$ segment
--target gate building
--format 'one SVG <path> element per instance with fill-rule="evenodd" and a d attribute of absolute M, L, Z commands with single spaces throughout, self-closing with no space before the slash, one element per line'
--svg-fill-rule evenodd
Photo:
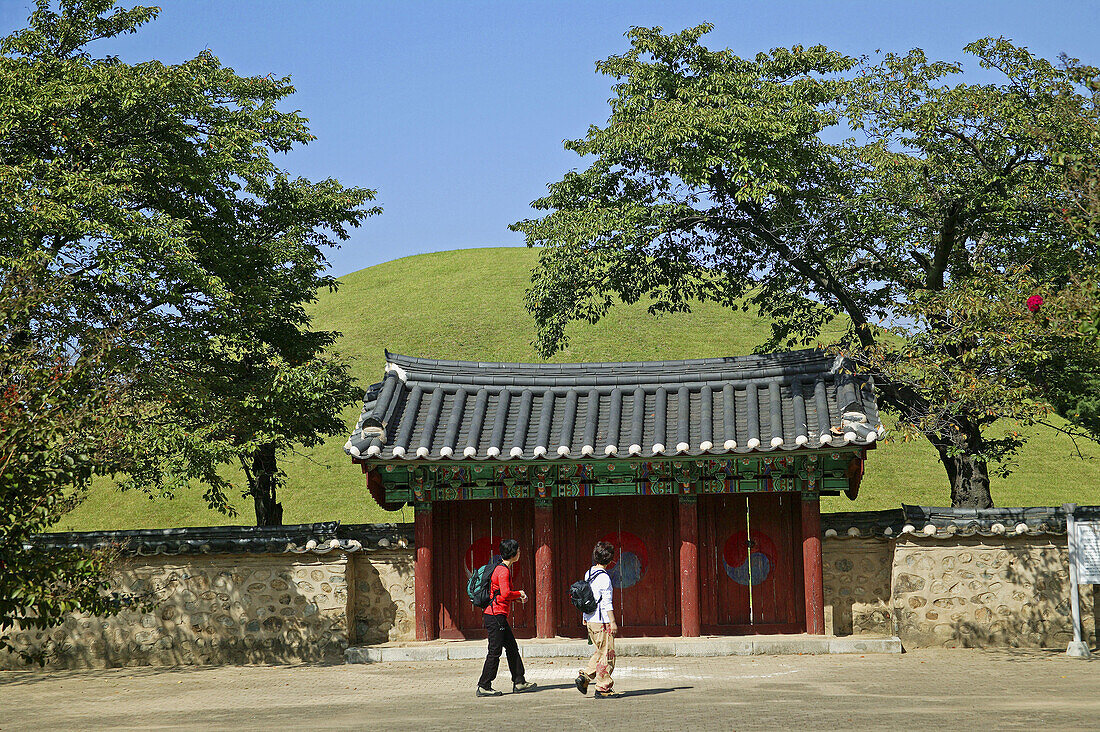
<path fill-rule="evenodd" d="M 617 549 L 610 571 L 622 636 L 824 632 L 819 498 L 824 495 L 857 494 L 867 452 L 882 434 L 870 379 L 851 374 L 843 360 L 812 350 L 765 355 L 658 362 L 563 364 L 479 363 L 405 357 L 388 353 L 383 380 L 368 389 L 361 417 L 344 449 L 366 474 L 371 495 L 386 510 L 410 505 L 414 510 L 416 638 L 484 638 L 481 612 L 466 599 L 468 574 L 492 558 L 501 538 L 518 538 L 523 553 L 513 569 L 515 585 L 526 589 L 534 601 L 514 608 L 513 627 L 518 637 L 582 636 L 581 618 L 569 602 L 566 588 L 586 571 L 595 541 L 609 540 Z"/>

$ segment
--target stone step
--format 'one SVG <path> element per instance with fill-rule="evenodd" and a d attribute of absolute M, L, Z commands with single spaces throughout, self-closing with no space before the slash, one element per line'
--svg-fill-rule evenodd
<path fill-rule="evenodd" d="M 767 655 L 874 654 L 903 652 L 899 637 L 777 635 L 771 636 L 709 637 L 695 638 L 624 638 L 616 641 L 616 656 L 660 657 L 665 656 L 702 657 Z M 464 660 L 484 658 L 486 650 L 485 641 L 436 641 L 407 645 L 354 646 L 345 650 L 346 663 L 356 663 Z M 593 648 L 584 640 L 557 638 L 520 641 L 521 656 L 527 658 L 587 658 Z"/>

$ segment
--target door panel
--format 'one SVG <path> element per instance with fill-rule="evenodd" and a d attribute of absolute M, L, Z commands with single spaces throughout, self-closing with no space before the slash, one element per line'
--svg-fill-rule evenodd
<path fill-rule="evenodd" d="M 699 503 L 701 593 L 701 619 L 704 632 L 727 633 L 799 632 L 804 628 L 804 609 L 802 605 L 800 534 L 797 528 L 800 515 L 800 496 L 796 493 L 750 493 L 737 495 L 700 496 Z"/>
<path fill-rule="evenodd" d="M 517 638 L 534 636 L 534 562 L 533 507 L 529 501 L 501 500 L 440 502 L 435 504 L 435 569 L 437 594 L 440 603 L 438 619 L 441 638 L 484 638 L 483 611 L 471 604 L 466 593 L 466 584 L 471 573 L 497 555 L 500 539 L 515 538 L 520 542 L 520 559 L 512 566 L 512 583 L 515 588 L 526 590 L 530 598 L 526 605 L 518 601 L 512 603 L 510 621 Z"/>
<path fill-rule="evenodd" d="M 568 587 L 590 568 L 592 548 L 598 540 L 610 541 L 616 548 L 615 558 L 609 569 L 613 584 L 614 607 L 621 634 L 627 636 L 654 635 L 674 635 L 679 633 L 678 531 L 676 497 L 656 496 L 617 496 L 555 500 L 555 596 L 560 634 L 577 637 L 584 635 L 580 614 L 568 599 Z"/>
<path fill-rule="evenodd" d="M 749 589 L 748 581 L 751 565 L 746 562 L 747 499 L 745 495 L 701 496 L 698 503 L 700 532 L 700 570 L 703 574 L 701 606 L 701 618 L 703 625 L 716 625 L 723 626 L 751 624 Z"/>
<path fill-rule="evenodd" d="M 766 566 L 767 572 L 754 575 L 751 587 L 753 624 L 760 625 L 788 624 L 798 621 L 799 615 L 796 600 L 801 578 L 800 566 L 801 552 L 795 552 L 794 521 L 800 506 L 800 497 L 796 494 L 773 493 L 769 494 L 752 494 L 749 500 L 749 522 L 755 544 L 752 552 L 764 554 L 765 561 L 753 561 L 752 566 Z"/>

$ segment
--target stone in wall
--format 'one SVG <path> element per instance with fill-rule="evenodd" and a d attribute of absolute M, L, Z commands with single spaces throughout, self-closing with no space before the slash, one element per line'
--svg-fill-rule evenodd
<path fill-rule="evenodd" d="M 1072 636 L 1067 552 L 1064 537 L 1051 542 L 1051 537 L 998 538 L 900 539 L 894 548 L 892 605 L 903 644 L 911 646 L 959 646 L 970 647 L 1003 646 L 1065 648 Z M 1095 646 L 1096 638 L 1092 587 L 1085 586 L 1081 593 L 1081 612 L 1088 642 Z"/>
<path fill-rule="evenodd" d="M 373 644 L 394 641 L 415 640 L 414 577 L 414 560 L 413 549 L 363 552 L 351 555 L 354 580 L 353 596 L 354 644 Z"/>
<path fill-rule="evenodd" d="M 280 663 L 339 659 L 346 644 L 346 616 L 348 601 L 344 554 L 325 555 L 220 555 L 132 557 L 121 563 L 112 576 L 112 590 L 146 596 L 153 606 L 143 609 L 133 609 L 105 618 L 72 614 L 59 626 L 43 631 L 15 631 L 14 642 L 22 647 L 50 646 L 53 667 L 74 668 L 130 666 L 242 663 Z M 13 655 L 0 655 L 0 667 L 17 668 L 23 664 Z"/>
<path fill-rule="evenodd" d="M 894 635 L 890 598 L 891 565 L 893 557 L 893 542 L 874 538 L 827 538 L 822 544 L 824 598 L 827 624 L 827 632 L 834 635 Z"/>

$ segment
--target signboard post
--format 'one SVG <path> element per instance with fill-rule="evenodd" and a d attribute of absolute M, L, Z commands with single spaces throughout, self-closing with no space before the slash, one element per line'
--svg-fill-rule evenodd
<path fill-rule="evenodd" d="M 1068 656 L 1086 658 L 1090 656 L 1088 645 L 1082 638 L 1078 582 L 1093 583 L 1100 582 L 1100 526 L 1095 522 L 1076 522 L 1074 515 L 1076 504 L 1064 504 L 1067 523 L 1067 546 L 1069 555 L 1071 604 L 1073 631 L 1073 639 L 1069 644 L 1066 652 Z"/>

